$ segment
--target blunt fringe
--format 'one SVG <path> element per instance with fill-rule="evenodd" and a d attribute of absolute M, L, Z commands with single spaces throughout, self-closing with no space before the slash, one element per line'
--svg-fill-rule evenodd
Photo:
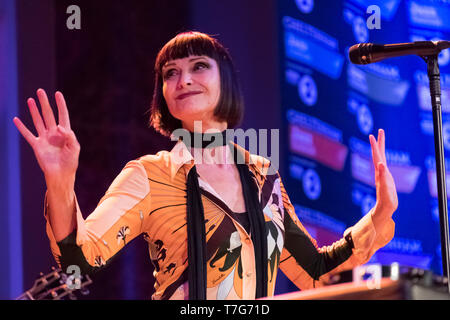
<path fill-rule="evenodd" d="M 162 68 L 165 63 L 171 60 L 185 58 L 191 55 L 204 55 L 214 59 L 217 63 L 219 68 L 221 85 L 221 91 L 219 100 L 214 112 L 214 115 L 218 121 L 227 121 L 227 128 L 233 128 L 240 124 L 242 120 L 244 111 L 244 106 L 243 99 L 235 68 L 228 50 L 213 37 L 204 33 L 193 31 L 189 31 L 178 34 L 168 42 L 164 46 L 159 52 L 156 58 L 154 71 L 155 75 L 154 91 L 150 109 L 150 118 L 149 125 L 165 136 L 169 136 L 174 130 L 182 127 L 181 121 L 171 115 L 163 95 L 162 87 L 163 85 Z"/>

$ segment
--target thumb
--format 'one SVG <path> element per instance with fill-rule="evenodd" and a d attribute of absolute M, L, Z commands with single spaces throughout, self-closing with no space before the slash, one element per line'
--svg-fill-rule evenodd
<path fill-rule="evenodd" d="M 383 162 L 378 162 L 377 167 L 378 165 L 378 169 L 380 176 L 382 173 L 383 175 L 386 169 L 386 167 Z"/>
<path fill-rule="evenodd" d="M 73 147 L 79 146 L 78 140 L 77 139 L 74 133 L 71 129 L 67 129 L 59 125 L 57 127 L 58 132 L 60 132 L 66 138 L 66 142 L 68 146 Z"/>
<path fill-rule="evenodd" d="M 68 134 L 68 130 L 63 127 L 64 126 L 58 125 L 57 127 L 57 131 L 65 136 L 69 135 Z"/>
<path fill-rule="evenodd" d="M 386 170 L 386 167 L 383 162 L 378 162 L 377 165 L 376 170 L 376 174 L 379 181 L 381 180 L 384 175 Z"/>

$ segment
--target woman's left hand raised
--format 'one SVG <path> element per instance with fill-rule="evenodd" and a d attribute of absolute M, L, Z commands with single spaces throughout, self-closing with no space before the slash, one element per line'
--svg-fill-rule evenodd
<path fill-rule="evenodd" d="M 372 212 L 372 218 L 375 224 L 382 223 L 389 219 L 398 207 L 398 198 L 394 180 L 387 166 L 385 151 L 385 133 L 383 129 L 379 129 L 378 134 L 378 140 L 372 135 L 369 136 L 372 152 L 373 161 L 375 169 L 376 202 L 375 206 Z"/>

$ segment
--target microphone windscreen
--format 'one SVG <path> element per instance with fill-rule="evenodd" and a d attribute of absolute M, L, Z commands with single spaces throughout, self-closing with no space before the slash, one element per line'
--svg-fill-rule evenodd
<path fill-rule="evenodd" d="M 368 64 L 369 62 L 369 53 L 368 46 L 369 44 L 362 43 L 360 44 L 356 44 L 350 47 L 349 52 L 349 58 L 352 63 L 357 64 Z"/>

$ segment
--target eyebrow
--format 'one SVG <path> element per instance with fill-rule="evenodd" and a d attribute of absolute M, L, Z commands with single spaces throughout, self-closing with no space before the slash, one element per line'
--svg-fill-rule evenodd
<path fill-rule="evenodd" d="M 206 59 L 205 57 L 195 57 L 197 58 L 193 58 L 189 59 L 189 63 L 190 62 L 197 60 L 203 59 L 207 60 Z M 169 62 L 171 63 L 167 63 L 162 67 L 163 69 L 170 66 L 177 65 L 173 62 Z"/>

